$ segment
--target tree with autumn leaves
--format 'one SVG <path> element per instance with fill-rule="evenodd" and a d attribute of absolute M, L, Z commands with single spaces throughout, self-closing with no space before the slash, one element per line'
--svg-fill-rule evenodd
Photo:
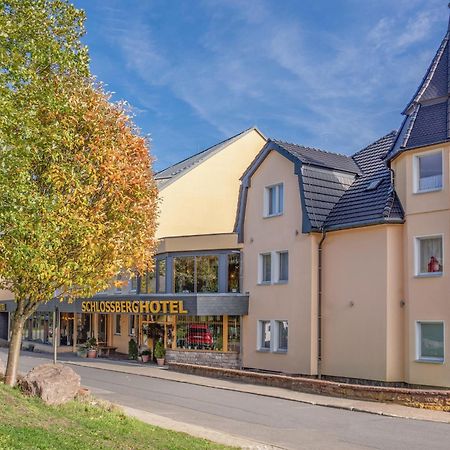
<path fill-rule="evenodd" d="M 0 288 L 10 290 L 14 295 L 17 306 L 12 318 L 12 330 L 5 382 L 13 385 L 16 379 L 21 340 L 25 322 L 41 304 L 53 298 L 68 300 L 92 295 L 106 287 L 110 279 L 122 269 L 142 271 L 151 263 L 155 242 L 154 237 L 157 213 L 157 194 L 147 142 L 133 123 L 126 104 L 113 103 L 101 84 L 94 82 L 90 75 L 87 50 L 80 40 L 84 33 L 84 14 L 65 0 L 0 0 Z"/>

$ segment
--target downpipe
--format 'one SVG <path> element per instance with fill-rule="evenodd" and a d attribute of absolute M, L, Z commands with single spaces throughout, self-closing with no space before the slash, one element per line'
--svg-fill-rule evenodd
<path fill-rule="evenodd" d="M 326 238 L 326 231 L 322 227 L 322 236 L 318 246 L 318 298 L 317 325 L 318 328 L 317 333 L 317 376 L 320 380 L 322 376 L 322 276 L 323 266 L 322 268 L 323 260 L 323 244 Z"/>

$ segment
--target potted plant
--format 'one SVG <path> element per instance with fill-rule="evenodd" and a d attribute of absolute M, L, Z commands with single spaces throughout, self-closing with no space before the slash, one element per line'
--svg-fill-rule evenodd
<path fill-rule="evenodd" d="M 156 359 L 158 366 L 163 366 L 165 361 L 165 354 L 166 352 L 163 343 L 159 340 L 155 345 L 154 351 L 154 355 Z"/>
<path fill-rule="evenodd" d="M 95 337 L 92 337 L 86 341 L 87 358 L 96 358 L 97 356 L 97 341 Z"/>
<path fill-rule="evenodd" d="M 141 352 L 142 363 L 146 363 L 150 360 L 151 354 L 150 350 L 146 349 Z"/>
<path fill-rule="evenodd" d="M 77 356 L 84 358 L 88 357 L 87 356 L 87 350 L 86 345 L 82 344 L 83 345 L 79 345 L 77 349 Z"/>

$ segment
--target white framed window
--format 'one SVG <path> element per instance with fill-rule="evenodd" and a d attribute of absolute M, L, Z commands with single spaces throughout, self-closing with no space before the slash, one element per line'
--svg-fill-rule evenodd
<path fill-rule="evenodd" d="M 417 361 L 428 362 L 433 362 L 440 363 L 444 362 L 444 321 L 416 321 L 416 337 Z"/>
<path fill-rule="evenodd" d="M 263 351 L 271 351 L 271 322 L 267 320 L 259 320 L 258 323 L 258 350 Z"/>
<path fill-rule="evenodd" d="M 442 274 L 444 269 L 443 260 L 443 235 L 436 235 L 434 236 L 424 236 L 415 238 L 416 268 L 416 276 L 438 276 Z"/>
<path fill-rule="evenodd" d="M 280 252 L 276 252 L 277 260 L 278 271 L 277 272 L 277 281 L 278 283 L 282 283 L 287 282 L 289 277 L 288 271 L 289 264 L 288 251 L 282 251 Z"/>
<path fill-rule="evenodd" d="M 270 217 L 275 216 L 282 215 L 284 210 L 284 187 L 283 183 L 265 187 L 264 198 L 264 217 Z"/>
<path fill-rule="evenodd" d="M 288 320 L 276 320 L 275 323 L 276 337 L 277 337 L 275 345 L 275 351 L 282 352 L 288 352 Z"/>
<path fill-rule="evenodd" d="M 288 320 L 259 320 L 257 326 L 257 350 L 265 352 L 287 353 L 288 349 Z"/>
<path fill-rule="evenodd" d="M 259 255 L 259 284 L 270 284 L 272 281 L 272 253 L 263 253 Z"/>
<path fill-rule="evenodd" d="M 114 317 L 114 334 L 117 335 L 121 335 L 121 315 L 119 314 L 115 314 Z"/>
<path fill-rule="evenodd" d="M 414 178 L 414 193 L 421 193 L 437 191 L 441 190 L 443 185 L 443 164 L 442 160 L 443 158 L 442 151 L 435 152 L 431 152 L 424 154 L 416 155 L 413 160 Z"/>

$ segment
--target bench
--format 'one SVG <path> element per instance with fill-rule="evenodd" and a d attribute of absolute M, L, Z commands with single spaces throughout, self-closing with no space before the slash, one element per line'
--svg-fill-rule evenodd
<path fill-rule="evenodd" d="M 106 345 L 98 345 L 97 348 L 97 356 L 100 357 L 108 357 L 110 356 L 110 352 L 115 352 L 117 349 L 117 347 L 110 346 Z"/>

